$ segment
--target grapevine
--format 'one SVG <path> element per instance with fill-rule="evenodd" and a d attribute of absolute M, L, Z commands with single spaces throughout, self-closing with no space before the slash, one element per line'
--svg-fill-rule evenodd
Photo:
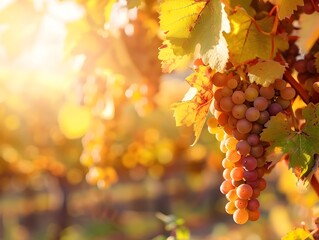
<path fill-rule="evenodd" d="M 316 174 L 317 166 L 315 155 L 319 149 L 310 139 L 302 139 L 302 144 L 297 149 L 298 154 L 292 154 L 293 146 L 283 142 L 285 136 L 294 142 L 299 134 L 312 134 L 307 130 L 317 125 L 309 117 L 308 111 L 317 111 L 317 105 L 304 106 L 310 103 L 316 104 L 318 100 L 318 35 L 311 40 L 311 46 L 301 45 L 304 40 L 299 34 L 305 26 L 304 15 L 313 15 L 313 19 L 317 19 L 318 3 L 314 1 L 293 1 L 289 7 L 288 2 L 262 1 L 254 1 L 244 4 L 222 1 L 222 3 L 207 1 L 204 5 L 198 4 L 199 12 L 190 8 L 188 12 L 198 16 L 187 34 L 181 38 L 183 52 L 177 50 L 179 42 L 175 38 L 179 35 L 170 24 L 173 20 L 165 19 L 167 13 L 175 10 L 167 10 L 166 3 L 171 1 L 164 1 L 161 6 L 161 26 L 166 32 L 165 48 L 160 49 L 160 55 L 170 47 L 172 52 L 171 57 L 178 60 L 177 56 L 187 53 L 186 46 L 191 49 L 195 37 L 201 48 L 193 65 L 194 73 L 186 79 L 190 86 L 196 88 L 197 92 L 192 99 L 174 105 L 176 125 L 194 125 L 195 144 L 198 138 L 205 116 L 211 114 L 207 119 L 208 130 L 220 143 L 220 151 L 226 154 L 222 162 L 224 180 L 220 186 L 220 191 L 225 195 L 228 202 L 225 207 L 225 211 L 233 216 L 234 221 L 238 224 L 245 224 L 248 220 L 255 221 L 260 217 L 258 197 L 267 185 L 264 175 L 270 173 L 280 159 L 288 159 L 288 165 L 299 179 L 312 185 L 318 193 Z M 219 42 L 210 42 L 214 48 L 207 45 L 208 41 L 203 37 L 205 28 L 211 30 L 211 34 L 216 34 L 214 30 L 203 26 L 213 24 L 204 12 L 210 9 L 221 9 L 220 19 L 222 23 L 220 29 Z M 286 122 L 281 129 L 274 125 L 280 119 Z M 228 50 L 220 53 L 215 49 L 224 45 Z M 277 138 L 270 135 L 282 130 L 284 134 L 276 133 Z M 296 97 L 301 97 L 303 104 L 297 102 Z M 179 13 L 181 17 L 189 17 L 186 13 Z M 310 156 L 306 159 L 301 157 L 302 153 Z M 183 113 L 184 104 L 189 109 Z M 190 111 L 194 118 L 188 118 Z M 310 150 L 305 147 L 309 145 L 313 145 Z M 227 14 L 227 19 L 223 18 L 223 14 Z M 202 38 L 195 36 L 201 33 Z M 183 22 L 179 26 L 188 25 Z M 185 2 L 184 8 L 189 7 Z M 167 59 L 160 59 L 165 63 Z"/>
<path fill-rule="evenodd" d="M 271 215 L 264 203 L 268 191 L 274 190 L 273 177 L 284 167 L 292 172 L 296 185 L 313 189 L 312 193 L 319 195 L 319 24 L 319 0 L 182 0 L 124 0 L 96 1 L 73 0 L 31 1 L 6 1 L 0 4 L 0 60 L 6 70 L 0 72 L 1 95 L 0 100 L 2 121 L 4 128 L 1 139 L 1 190 L 6 189 L 7 179 L 16 178 L 24 189 L 33 186 L 29 183 L 38 172 L 58 179 L 66 203 L 66 185 L 78 185 L 82 180 L 106 192 L 125 180 L 144 181 L 150 179 L 163 187 L 158 202 L 167 197 L 161 194 L 174 192 L 179 186 L 173 182 L 168 191 L 161 180 L 177 175 L 175 170 L 218 170 L 219 175 L 209 173 L 214 180 L 206 185 L 219 190 L 219 196 L 206 194 L 220 199 L 223 214 L 236 224 L 250 226 L 257 221 L 262 222 L 267 214 Z M 47 25 L 50 21 L 59 23 L 63 30 L 59 39 L 60 69 L 68 68 L 72 79 L 68 84 L 47 83 L 64 92 L 49 94 L 33 85 L 31 91 L 24 91 L 28 84 L 20 84 L 6 80 L 12 78 L 37 79 L 32 72 L 40 64 L 45 71 L 52 67 L 43 52 L 52 45 L 35 46 L 46 38 Z M 165 223 L 170 239 L 190 239 L 189 223 L 166 212 L 171 206 L 159 204 L 157 217 Z M 303 224 L 282 239 L 319 239 L 318 226 L 318 213 L 311 213 L 314 220 L 312 226 Z M 64 9 L 77 8 L 75 16 L 61 16 L 56 5 Z M 201 180 L 191 181 L 191 188 L 198 188 Z M 208 147 L 217 141 L 219 145 L 208 154 Z M 190 89 L 184 97 L 180 96 L 182 86 Z M 25 114 L 35 107 L 43 113 Z M 26 62 L 29 67 L 20 69 L 20 62 Z M 0 239 L 5 237 L 0 224 Z M 21 136 L 28 138 L 17 144 Z M 66 212 L 67 203 L 60 208 Z M 58 235 L 66 223 L 62 222 Z M 60 75 L 51 78 L 56 82 Z M 164 116 L 164 109 L 171 112 Z M 16 73 L 9 76 L 6 71 Z"/>

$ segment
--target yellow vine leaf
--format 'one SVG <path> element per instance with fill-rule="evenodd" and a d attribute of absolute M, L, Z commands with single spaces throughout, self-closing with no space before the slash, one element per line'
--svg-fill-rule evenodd
<path fill-rule="evenodd" d="M 319 147 L 318 143 L 319 135 L 319 104 L 315 105 L 311 103 L 304 108 L 302 114 L 306 121 L 302 131 L 295 131 L 291 129 L 289 120 L 287 119 L 286 115 L 280 113 L 272 118 L 267 124 L 267 128 L 261 134 L 261 140 L 265 141 L 270 143 L 270 147 L 267 148 L 267 154 L 272 153 L 276 148 L 280 148 L 283 153 L 289 154 L 289 167 L 293 169 L 293 171 L 298 178 L 302 180 L 309 179 L 317 167 L 316 159 L 314 157 L 315 154 L 319 153 Z"/>
<path fill-rule="evenodd" d="M 280 239 L 282 240 L 314 240 L 314 239 L 312 235 L 309 231 L 302 228 L 296 228 L 295 230 L 291 231 L 285 235 L 285 236 Z"/>
<path fill-rule="evenodd" d="M 255 82 L 265 87 L 267 87 L 277 79 L 281 79 L 283 75 L 286 67 L 277 62 L 272 60 L 259 60 L 256 64 L 248 67 L 247 72 L 248 70 L 248 75 L 251 83 Z"/>
<path fill-rule="evenodd" d="M 193 129 L 195 134 L 195 140 L 192 145 L 193 146 L 198 140 L 206 119 L 212 99 L 213 95 L 212 86 L 212 82 L 209 76 L 208 69 L 206 66 L 200 66 L 197 70 L 186 78 L 186 80 L 192 88 L 196 88 L 196 94 L 189 100 L 182 101 L 171 105 L 174 110 L 174 115 L 177 127 L 182 125 L 189 126 L 193 125 Z"/>
<path fill-rule="evenodd" d="M 269 59 L 272 57 L 274 57 L 278 49 L 282 51 L 288 49 L 288 41 L 286 35 L 280 35 L 272 36 L 268 34 L 263 33 L 256 27 L 256 23 L 261 30 L 267 33 L 271 32 L 273 26 L 274 18 L 272 17 L 267 17 L 258 21 L 254 24 L 253 20 L 247 13 L 244 9 L 238 9 L 235 13 L 229 16 L 231 27 L 231 33 L 225 33 L 224 35 L 228 44 L 230 55 L 231 62 L 236 65 L 249 60 L 253 59 L 257 57 L 264 59 Z"/>
<path fill-rule="evenodd" d="M 175 69 L 185 68 L 189 63 L 190 61 L 191 56 L 189 55 L 175 55 L 173 50 L 171 47 L 171 43 L 167 40 L 163 41 L 163 45 L 159 48 L 159 52 L 158 57 L 161 62 L 162 71 L 165 73 L 169 73 Z"/>
<path fill-rule="evenodd" d="M 297 6 L 302 6 L 304 5 L 304 1 L 302 0 L 264 0 L 264 2 L 269 2 L 277 6 L 278 12 L 278 16 L 280 20 L 282 20 L 287 17 L 290 17 L 297 8 Z"/>
<path fill-rule="evenodd" d="M 225 12 L 225 17 L 223 17 L 223 10 L 221 2 L 218 0 L 187 0 L 183 1 L 177 0 L 164 0 L 160 5 L 160 29 L 165 32 L 166 40 L 170 42 L 170 45 L 165 44 L 172 50 L 166 50 L 164 51 L 173 53 L 172 57 L 176 60 L 176 56 L 182 56 L 186 55 L 193 56 L 195 50 L 198 45 L 200 48 L 200 56 L 203 57 L 205 63 L 208 63 L 213 68 L 223 69 L 228 59 L 228 53 L 226 41 L 221 40 L 224 38 L 221 32 L 227 30 L 228 19 Z"/>

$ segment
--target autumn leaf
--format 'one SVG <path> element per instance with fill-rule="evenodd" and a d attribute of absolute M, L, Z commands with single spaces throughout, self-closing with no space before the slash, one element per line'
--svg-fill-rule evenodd
<path fill-rule="evenodd" d="M 278 16 L 280 20 L 282 20 L 287 17 L 290 17 L 297 8 L 297 6 L 302 6 L 304 5 L 304 1 L 302 0 L 264 0 L 264 2 L 269 2 L 277 6 L 278 12 Z"/>
<path fill-rule="evenodd" d="M 314 240 L 314 239 L 311 233 L 308 231 L 302 228 L 296 228 L 295 230 L 291 231 L 285 236 L 280 239 L 282 240 Z"/>
<path fill-rule="evenodd" d="M 270 147 L 267 148 L 267 154 L 271 154 L 276 149 L 280 148 L 283 153 L 289 154 L 289 168 L 292 168 L 296 176 L 302 180 L 306 179 L 316 165 L 315 164 L 314 154 L 319 153 L 319 147 L 318 143 L 319 135 L 319 105 L 309 104 L 303 111 L 303 117 L 305 118 L 306 122 L 302 131 L 295 131 L 291 129 L 289 120 L 282 112 L 272 118 L 267 124 L 267 127 L 261 135 L 261 140 L 265 141 L 270 143 Z"/>
<path fill-rule="evenodd" d="M 209 63 L 212 68 L 216 68 L 220 70 L 224 68 L 228 58 L 228 54 L 226 41 L 223 38 L 222 31 L 226 31 L 228 22 L 226 12 L 223 16 L 223 11 L 221 3 L 219 0 L 199 0 L 201 1 L 191 0 L 180 1 L 178 0 L 167 0 L 161 2 L 160 9 L 160 28 L 165 32 L 166 40 L 170 42 L 169 48 L 172 48 L 173 60 L 177 58 L 174 56 L 181 56 L 188 55 L 193 56 L 196 46 L 200 45 L 200 55 L 205 63 Z"/>
<path fill-rule="evenodd" d="M 265 87 L 267 87 L 277 79 L 281 79 L 283 75 L 286 67 L 277 62 L 272 60 L 259 60 L 256 64 L 248 67 L 248 75 L 251 83 L 255 82 Z"/>
<path fill-rule="evenodd" d="M 296 43 L 299 47 L 301 52 L 304 53 L 308 53 L 309 51 L 312 47 L 319 37 L 319 25 L 317 24 L 312 24 L 316 22 L 317 22 L 319 18 L 319 13 L 315 11 L 312 15 L 302 14 L 300 17 L 300 24 L 299 37 Z"/>
<path fill-rule="evenodd" d="M 158 57 L 161 62 L 162 71 L 165 73 L 169 73 L 174 70 L 176 69 L 185 68 L 188 64 L 190 62 L 191 56 L 189 55 L 175 55 L 173 50 L 171 47 L 171 43 L 167 40 L 165 41 L 164 41 L 162 46 L 159 48 L 159 52 Z"/>
<path fill-rule="evenodd" d="M 264 59 L 269 59 L 274 56 L 278 49 L 283 51 L 288 48 L 288 41 L 285 35 L 280 35 L 272 36 L 269 34 L 265 34 L 260 31 L 257 27 L 258 26 L 263 32 L 270 33 L 272 29 L 274 18 L 272 17 L 267 17 L 256 22 L 248 15 L 244 9 L 238 9 L 235 13 L 229 16 L 229 18 L 231 25 L 231 33 L 225 33 L 224 35 L 228 44 L 230 54 L 230 58 L 234 65 L 253 59 L 257 57 Z"/>
<path fill-rule="evenodd" d="M 206 119 L 209 109 L 209 107 L 213 97 L 212 84 L 211 80 L 209 76 L 208 69 L 206 66 L 200 66 L 196 71 L 186 78 L 186 80 L 192 88 L 194 88 L 197 90 L 195 95 L 189 100 L 187 100 L 173 104 L 172 107 L 174 110 L 174 115 L 177 127 L 182 125 L 189 126 L 193 125 L 193 129 L 195 134 L 195 140 L 192 145 L 194 145 L 198 140 Z"/>

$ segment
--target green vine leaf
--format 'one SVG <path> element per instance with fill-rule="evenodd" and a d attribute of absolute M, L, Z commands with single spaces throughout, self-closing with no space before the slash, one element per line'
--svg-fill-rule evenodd
<path fill-rule="evenodd" d="M 277 50 L 285 51 L 288 47 L 288 41 L 286 35 L 279 35 L 273 36 L 269 34 L 262 33 L 261 29 L 263 32 L 270 33 L 273 27 L 274 17 L 267 17 L 258 21 L 254 22 L 244 9 L 238 9 L 235 13 L 229 16 L 230 23 L 231 23 L 231 33 L 224 33 L 224 35 L 228 44 L 230 54 L 230 58 L 233 64 L 236 65 L 255 58 L 258 57 L 264 59 L 270 59 L 276 54 Z M 257 27 L 258 24 L 259 30 Z"/>
<path fill-rule="evenodd" d="M 297 228 L 294 230 L 289 232 L 288 234 L 281 238 L 281 240 L 314 240 L 314 239 L 310 232 L 302 228 Z"/>
<path fill-rule="evenodd" d="M 281 79 L 285 71 L 285 66 L 284 66 L 277 62 L 272 60 L 259 60 L 256 64 L 248 67 L 248 75 L 251 83 L 255 82 L 267 88 L 270 84 L 274 83 L 275 79 Z"/>
<path fill-rule="evenodd" d="M 303 110 L 303 117 L 305 118 L 306 122 L 302 131 L 295 131 L 291 129 L 290 122 L 286 116 L 282 112 L 275 116 L 268 122 L 267 127 L 261 134 L 261 140 L 266 141 L 270 143 L 270 147 L 267 148 L 267 154 L 270 154 L 281 149 L 282 153 L 287 153 L 289 156 L 289 168 L 291 168 L 297 177 L 302 180 L 308 179 L 317 166 L 314 154 L 319 153 L 319 147 L 318 143 L 319 135 L 319 104 L 315 105 L 311 103 Z"/>

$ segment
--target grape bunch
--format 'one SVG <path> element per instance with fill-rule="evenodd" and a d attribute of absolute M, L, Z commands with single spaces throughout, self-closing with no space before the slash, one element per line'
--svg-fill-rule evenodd
<path fill-rule="evenodd" d="M 267 143 L 260 140 L 260 135 L 271 116 L 275 116 L 278 112 L 288 111 L 292 100 L 295 96 L 296 92 L 287 82 L 281 79 L 277 79 L 274 83 L 266 87 L 245 81 L 238 75 L 232 73 L 228 74 L 216 72 L 212 77 L 213 89 L 214 95 L 210 109 L 213 116 L 209 118 L 207 123 L 209 132 L 216 135 L 216 139 L 220 142 L 220 150 L 227 155 L 222 162 L 224 180 L 220 187 L 220 191 L 225 194 L 228 202 L 225 207 L 226 212 L 233 215 L 234 221 L 238 224 L 245 224 L 248 220 L 255 221 L 260 217 L 258 195 L 265 189 L 267 184 L 263 176 L 268 169 L 269 163 L 266 162 L 265 151 Z"/>

